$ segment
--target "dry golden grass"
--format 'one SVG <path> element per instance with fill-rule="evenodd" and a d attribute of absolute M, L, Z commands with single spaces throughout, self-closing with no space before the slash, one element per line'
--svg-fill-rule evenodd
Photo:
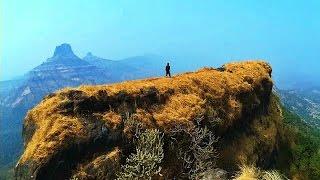
<path fill-rule="evenodd" d="M 43 101 L 39 104 L 32 110 L 28 112 L 24 126 L 28 126 L 29 124 L 34 123 L 37 128 L 26 148 L 20 160 L 23 163 L 28 157 L 32 157 L 40 161 L 44 158 L 46 158 L 48 154 L 51 154 L 55 152 L 57 148 L 67 145 L 66 142 L 70 142 L 75 137 L 80 139 L 85 138 L 84 134 L 83 127 L 74 117 L 64 116 L 56 112 L 57 107 L 63 99 L 62 100 L 60 96 L 56 96 L 45 101 Z"/>
<path fill-rule="evenodd" d="M 231 96 L 240 92 L 246 92 L 251 91 L 264 79 L 269 79 L 271 82 L 269 75 L 271 73 L 271 69 L 269 65 L 263 62 L 255 61 L 250 62 L 232 63 L 225 65 L 225 70 L 223 73 L 212 68 L 204 68 L 196 72 L 177 75 L 172 78 L 155 78 L 142 80 L 130 81 L 110 85 L 90 86 L 81 86 L 77 89 L 85 92 L 90 96 L 96 96 L 99 90 L 106 90 L 109 95 L 113 95 L 123 90 L 133 95 L 137 95 L 141 89 L 156 87 L 162 94 L 169 89 L 175 90 L 175 96 L 172 96 L 169 102 L 164 105 L 159 111 L 155 113 L 155 119 L 161 124 L 169 124 L 173 122 L 186 120 L 194 117 L 203 111 L 204 100 L 201 96 L 206 93 L 210 94 L 215 99 L 223 98 L 227 93 Z M 229 104 L 233 111 L 228 114 L 230 119 L 240 116 L 241 105 L 234 99 L 229 99 Z M 248 83 L 248 79 L 253 82 Z M 70 90 L 62 90 L 61 92 Z"/>
<path fill-rule="evenodd" d="M 128 81 L 109 85 L 87 86 L 81 86 L 72 90 L 81 90 L 88 96 L 98 96 L 98 92 L 101 90 L 107 91 L 108 96 L 114 96 L 119 92 L 124 90 L 133 97 L 138 96 L 141 90 L 154 87 L 162 94 L 173 89 L 173 93 L 165 103 L 148 109 L 136 109 L 135 119 L 151 125 L 154 120 L 158 126 L 167 129 L 178 123 L 189 123 L 194 120 L 197 116 L 201 116 L 205 111 L 205 106 L 208 100 L 208 96 L 216 102 L 224 102 L 217 105 L 214 109 L 222 109 L 227 116 L 225 120 L 226 127 L 241 116 L 242 105 L 239 101 L 236 96 L 242 93 L 253 92 L 254 88 L 259 88 L 262 82 L 266 80 L 272 82 L 270 76 L 271 72 L 271 68 L 267 63 L 260 61 L 247 61 L 249 62 L 231 63 L 224 66 L 225 71 L 219 71 L 212 68 L 204 68 L 196 72 L 177 75 L 171 78 L 153 78 L 142 80 Z M 75 140 L 79 141 L 87 139 L 89 133 L 84 126 L 76 116 L 64 115 L 58 112 L 58 108 L 63 102 L 68 101 L 63 94 L 68 92 L 73 88 L 66 88 L 56 92 L 54 96 L 44 100 L 33 109 L 29 111 L 25 121 L 25 127 L 36 126 L 36 130 L 31 139 L 28 143 L 19 163 L 22 163 L 29 159 L 38 162 L 44 161 L 54 154 L 56 150 L 67 145 Z M 118 128 L 122 120 L 119 114 L 111 110 L 106 112 L 101 112 L 102 119 L 110 129 Z"/>
<path fill-rule="evenodd" d="M 163 127 L 166 123 L 170 123 L 173 121 L 177 121 L 186 122 L 191 120 L 192 119 L 196 118 L 197 115 L 203 114 L 205 109 L 203 105 L 204 105 L 204 100 L 195 94 L 189 93 L 191 94 L 179 94 L 171 98 L 167 104 L 158 111 L 154 113 L 154 117 L 157 121 L 158 119 L 158 124 Z"/>
<path fill-rule="evenodd" d="M 85 163 L 78 166 L 73 175 L 72 179 L 114 179 L 114 177 L 111 177 L 114 171 L 118 171 L 120 170 L 120 166 L 119 162 L 120 158 L 120 150 L 117 146 L 116 148 L 110 151 L 95 158 L 91 161 Z"/>
<path fill-rule="evenodd" d="M 277 145 L 279 138 L 279 131 L 282 131 L 281 128 L 283 125 L 281 116 L 280 107 L 277 100 L 274 95 L 270 95 L 269 102 L 267 109 L 264 110 L 269 113 L 256 115 L 249 117 L 250 121 L 251 122 L 247 124 L 246 128 L 250 129 L 250 133 L 239 134 L 240 129 L 236 129 L 228 133 L 228 136 L 230 136 L 234 139 L 231 142 L 225 141 L 223 142 L 230 145 L 227 146 L 223 146 L 220 149 L 220 157 L 222 157 L 218 163 L 218 167 L 230 167 L 237 168 L 236 164 L 258 164 L 260 159 L 268 157 L 274 150 L 275 145 Z"/>
<path fill-rule="evenodd" d="M 231 88 L 230 91 L 244 90 L 248 90 L 252 87 L 249 83 L 244 83 L 244 78 L 250 78 L 253 80 L 253 84 L 260 83 L 260 78 L 268 78 L 271 71 L 271 67 L 264 62 L 254 61 L 248 62 L 232 63 L 224 65 L 226 70 L 225 72 L 216 71 L 216 70 L 212 68 L 204 68 L 196 72 L 192 73 L 187 73 L 178 75 L 171 78 L 153 78 L 141 80 L 129 81 L 125 81 L 121 83 L 112 84 L 108 85 L 90 86 L 81 86 L 77 89 L 85 92 L 89 95 L 96 95 L 99 90 L 106 90 L 110 95 L 115 94 L 121 90 L 125 90 L 131 94 L 138 93 L 142 89 L 155 86 L 160 92 L 164 92 L 169 89 L 181 91 L 186 88 L 189 93 L 195 92 L 197 93 L 199 92 L 199 88 L 193 80 L 200 80 L 200 84 L 211 88 L 207 90 L 212 90 L 211 94 L 212 93 L 218 96 L 223 95 L 224 91 L 224 87 L 227 86 Z M 67 91 L 71 89 L 64 89 L 60 91 L 62 92 Z"/>
<path fill-rule="evenodd" d="M 254 167 L 242 166 L 244 167 L 241 167 L 239 172 L 238 173 L 235 177 L 234 180 L 258 180 L 258 179 L 260 175 L 257 171 L 258 171 L 258 169 Z"/>
<path fill-rule="evenodd" d="M 121 126 L 121 123 L 122 119 L 120 115 L 112 111 L 110 111 L 103 115 L 103 119 L 106 123 L 107 127 L 111 128 L 112 129 L 116 129 L 120 124 Z"/>
<path fill-rule="evenodd" d="M 241 168 L 240 166 L 240 171 L 238 172 L 234 178 L 234 180 L 284 180 L 285 178 L 280 174 L 276 171 L 263 171 L 253 166 L 242 166 Z"/>
<path fill-rule="evenodd" d="M 101 165 L 101 164 L 105 163 L 106 160 L 111 161 L 117 162 L 120 158 L 120 150 L 117 146 L 115 149 L 110 152 L 108 152 L 108 154 L 106 156 L 98 157 L 95 159 L 94 159 L 92 163 L 94 168 L 98 169 Z"/>

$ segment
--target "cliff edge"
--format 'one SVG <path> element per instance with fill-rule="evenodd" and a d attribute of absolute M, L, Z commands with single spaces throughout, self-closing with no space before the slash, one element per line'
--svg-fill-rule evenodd
<path fill-rule="evenodd" d="M 231 172 L 237 170 L 238 165 L 245 164 L 255 165 L 262 168 L 268 168 L 273 167 L 278 157 L 280 143 L 277 138 L 281 135 L 279 129 L 282 120 L 280 107 L 272 95 L 272 89 L 271 68 L 267 63 L 260 61 L 247 61 L 249 62 L 229 63 L 217 69 L 211 68 L 204 68 L 197 71 L 177 75 L 171 78 L 155 78 L 124 82 L 115 84 L 94 86 L 81 86 L 77 88 L 66 88 L 45 97 L 38 105 L 28 112 L 23 125 L 23 130 L 25 149 L 16 167 L 16 179 L 64 179 L 74 177 L 81 179 L 115 179 L 131 153 L 136 153 L 137 141 L 137 132 L 156 129 L 161 133 L 161 137 L 163 156 L 158 164 L 161 168 L 154 178 L 165 179 L 176 177 L 183 177 L 186 173 L 185 158 L 179 158 L 182 150 L 189 146 L 191 141 L 185 142 L 183 133 L 191 135 L 201 128 L 206 129 L 200 132 L 212 132 L 209 139 L 214 135 L 216 142 L 209 145 L 215 148 L 216 157 L 213 166 Z"/>

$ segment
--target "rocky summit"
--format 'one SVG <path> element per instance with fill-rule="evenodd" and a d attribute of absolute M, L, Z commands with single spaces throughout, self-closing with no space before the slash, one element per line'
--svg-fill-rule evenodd
<path fill-rule="evenodd" d="M 279 105 L 272 93 L 271 67 L 267 63 L 256 61 L 249 62 L 231 63 L 217 69 L 211 68 L 204 68 L 194 72 L 185 73 L 169 78 L 155 78 L 132 81 L 108 85 L 90 86 L 63 89 L 47 96 L 35 107 L 26 116 L 23 129 L 25 149 L 16 167 L 16 177 L 23 179 L 64 179 L 74 177 L 81 179 L 114 179 L 121 174 L 121 168 L 126 162 L 130 154 L 135 153 L 135 147 L 140 145 L 135 139 L 138 132 L 148 132 L 156 129 L 161 135 L 162 148 L 163 157 L 160 163 L 161 167 L 158 175 L 152 176 L 157 179 L 167 179 L 183 177 L 184 167 L 184 158 L 179 158 L 183 149 L 191 147 L 183 133 L 196 136 L 199 128 L 206 132 L 209 128 L 212 138 L 217 136 L 214 146 L 219 157 L 215 163 L 220 170 L 216 174 L 235 171 L 239 164 L 254 164 L 263 168 L 272 167 L 279 160 L 277 155 L 281 146 L 281 131 L 282 117 Z"/>
<path fill-rule="evenodd" d="M 75 55 L 72 50 L 70 45 L 66 43 L 62 44 L 56 47 L 54 53 L 53 57 L 75 57 Z"/>

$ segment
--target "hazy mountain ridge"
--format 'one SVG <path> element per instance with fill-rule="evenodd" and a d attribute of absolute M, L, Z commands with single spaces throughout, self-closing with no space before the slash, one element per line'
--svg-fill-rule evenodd
<path fill-rule="evenodd" d="M 301 117 L 306 123 L 312 126 L 314 126 L 320 129 L 320 88 L 316 87 L 311 87 L 313 88 L 302 88 L 291 90 L 277 90 L 280 96 L 280 98 L 284 105 L 291 111 L 295 113 Z"/>
<path fill-rule="evenodd" d="M 41 64 L 30 71 L 18 80 L 6 81 L 1 82 L 0 97 L 1 115 L 0 130 L 0 137 L 2 141 L 0 149 L 0 165 L 6 164 L 15 159 L 21 149 L 22 139 L 18 138 L 21 141 L 16 141 L 17 137 L 21 137 L 22 120 L 25 116 L 27 111 L 40 101 L 46 95 L 64 87 L 73 87 L 85 84 L 102 84 L 123 81 L 123 80 L 141 78 L 151 76 L 156 76 L 160 75 L 160 71 L 150 71 L 151 67 L 146 63 L 146 66 L 141 66 L 137 67 L 132 61 L 141 61 L 143 65 L 147 60 L 158 66 L 162 65 L 162 59 L 159 57 L 152 60 L 152 57 L 130 58 L 124 60 L 115 61 L 107 60 L 94 56 L 90 52 L 91 58 L 86 57 L 82 59 L 74 54 L 69 44 L 63 44 L 56 47 L 52 57 L 48 59 Z M 7 153 L 7 149 L 11 149 L 11 153 Z M 11 142 L 6 141 L 11 139 L 16 139 Z"/>
<path fill-rule="evenodd" d="M 135 56 L 133 57 L 127 58 L 120 60 L 113 60 L 105 59 L 95 56 L 90 52 L 82 59 L 87 62 L 103 69 L 104 69 L 107 74 L 113 77 L 118 81 L 133 80 L 131 79 L 143 78 L 156 75 L 160 76 L 163 72 L 162 66 L 164 66 L 165 61 L 161 57 L 154 55 Z"/>

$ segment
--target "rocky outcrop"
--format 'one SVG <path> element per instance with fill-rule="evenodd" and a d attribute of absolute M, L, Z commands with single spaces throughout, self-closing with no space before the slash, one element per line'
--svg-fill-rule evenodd
<path fill-rule="evenodd" d="M 279 144 L 278 138 L 281 125 L 281 110 L 272 95 L 271 67 L 267 63 L 256 61 L 251 62 L 229 63 L 218 69 L 210 68 L 205 68 L 195 72 L 185 73 L 169 78 L 157 78 L 124 82 L 116 84 L 95 86 L 82 86 L 73 89 L 67 88 L 47 96 L 33 109 L 26 116 L 23 129 L 25 144 L 25 149 L 16 167 L 16 178 L 21 179 L 66 179 L 78 174 L 84 179 L 99 178 L 94 174 L 105 173 L 102 177 L 112 179 L 130 153 L 134 151 L 132 127 L 126 120 L 131 117 L 140 123 L 142 129 L 158 129 L 164 133 L 164 156 L 161 173 L 163 178 L 172 178 L 178 175 L 181 168 L 179 161 L 173 162 L 171 157 L 175 157 L 176 150 L 168 148 L 171 134 L 175 131 L 177 127 L 188 129 L 195 128 L 195 124 L 208 127 L 220 139 L 216 147 L 220 155 L 217 163 L 218 167 L 228 171 L 236 170 L 238 165 L 242 163 L 256 165 L 263 168 L 272 167 L 276 161 Z"/>
<path fill-rule="evenodd" d="M 71 48 L 70 44 L 65 43 L 63 44 L 62 44 L 56 47 L 54 53 L 53 57 L 55 57 L 59 56 L 61 58 L 69 57 L 76 58 L 76 56 L 73 52 Z"/>

